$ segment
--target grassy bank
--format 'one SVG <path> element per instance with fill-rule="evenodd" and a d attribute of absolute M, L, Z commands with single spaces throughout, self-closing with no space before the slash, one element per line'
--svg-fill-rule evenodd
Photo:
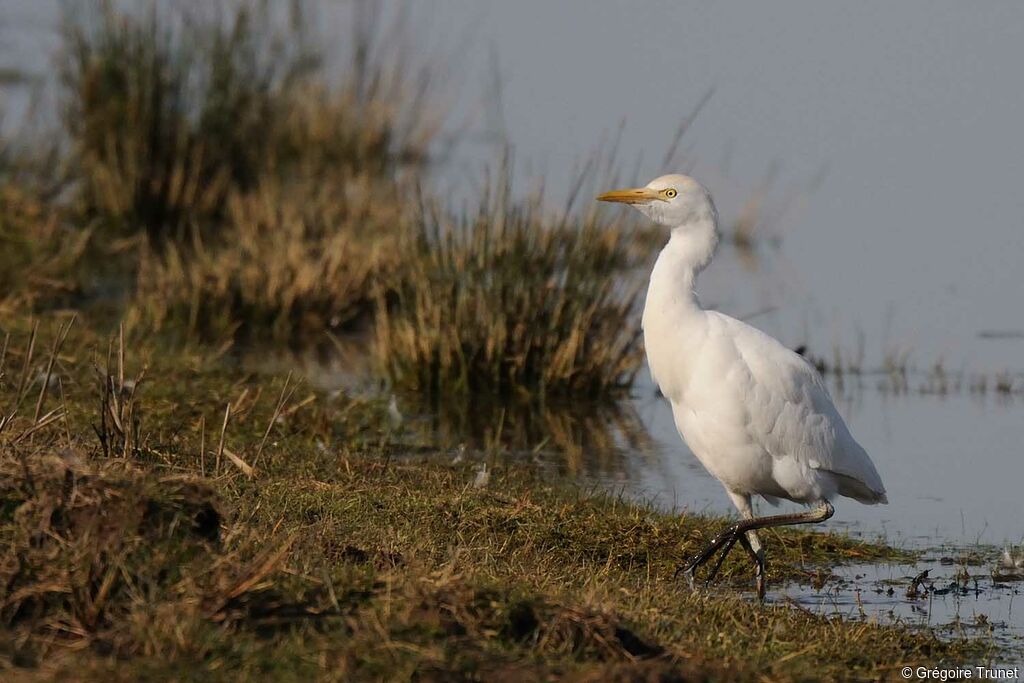
<path fill-rule="evenodd" d="M 749 589 L 749 570 L 738 555 L 724 566 L 725 586 L 694 594 L 672 576 L 678 564 L 725 521 L 697 516 L 673 517 L 611 497 L 539 478 L 529 467 L 479 466 L 490 454 L 469 452 L 463 458 L 394 430 L 381 404 L 312 392 L 294 379 L 248 375 L 203 352 L 175 354 L 129 339 L 124 347 L 78 321 L 61 344 L 62 330 L 49 321 L 32 338 L 32 324 L 16 320 L 3 358 L 0 400 L 5 416 L 0 433 L 0 665 L 8 676 L 38 679 L 232 679 L 259 676 L 287 679 L 485 680 L 563 676 L 580 680 L 673 680 L 683 677 L 737 680 L 767 673 L 778 679 L 890 676 L 903 663 L 965 660 L 982 654 L 978 643 L 942 643 L 926 633 L 820 617 L 782 604 L 757 605 L 730 587 Z M 885 560 L 898 552 L 839 535 L 785 530 L 769 536 L 771 581 L 807 576 L 843 560 Z"/>

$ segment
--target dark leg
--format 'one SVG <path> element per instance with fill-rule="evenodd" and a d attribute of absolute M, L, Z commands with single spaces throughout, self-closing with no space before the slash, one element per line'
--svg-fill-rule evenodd
<path fill-rule="evenodd" d="M 705 587 L 708 587 L 717 574 L 733 544 L 738 541 L 747 552 L 749 556 L 755 565 L 755 575 L 758 581 L 759 590 L 758 591 L 760 597 L 763 597 L 763 585 L 764 563 L 763 552 L 755 551 L 748 537 L 748 534 L 754 534 L 753 530 L 748 532 L 739 534 L 734 537 L 729 539 L 719 554 L 719 557 L 705 581 Z"/>
<path fill-rule="evenodd" d="M 698 568 L 708 562 L 717 552 L 721 551 L 721 555 L 709 575 L 708 582 L 713 579 L 727 555 L 738 540 L 754 559 L 757 568 L 758 590 L 759 596 L 763 596 L 764 566 L 763 557 L 754 551 L 745 533 L 767 528 L 792 525 L 820 523 L 828 519 L 834 514 L 834 509 L 830 502 L 824 501 L 818 508 L 800 513 L 778 515 L 742 520 L 731 525 L 724 531 L 713 538 L 703 550 L 692 558 L 688 564 L 680 568 L 692 586 L 694 582 L 695 573 Z"/>
<path fill-rule="evenodd" d="M 747 543 L 745 534 L 739 534 L 728 539 L 725 545 L 720 551 L 718 559 L 705 580 L 705 587 L 709 587 L 714 578 L 717 574 L 734 544 L 740 539 Z"/>

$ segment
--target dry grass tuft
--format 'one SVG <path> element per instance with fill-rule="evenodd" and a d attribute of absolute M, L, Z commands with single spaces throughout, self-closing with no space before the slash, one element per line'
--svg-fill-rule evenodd
<path fill-rule="evenodd" d="M 23 452 L 7 446 L 0 455 L 0 506 L 5 512 L 3 524 L 7 544 L 0 582 L 7 590 L 0 616 L 4 625 L 36 636 L 67 640 L 98 638 L 133 619 L 132 607 L 147 608 L 145 601 L 157 591 L 170 590 L 184 578 L 193 555 L 209 553 L 218 543 L 220 520 L 212 490 L 200 482 L 177 478 L 149 478 L 123 465 L 92 467 L 81 454 L 71 450 Z"/>
<path fill-rule="evenodd" d="M 431 108 L 405 79 L 404 64 L 355 58 L 343 84 L 330 88 L 312 30 L 300 20 L 276 23 L 268 3 L 246 2 L 220 5 L 221 12 L 205 16 L 199 9 L 161 8 L 154 2 L 135 12 L 120 11 L 113 2 L 99 0 L 66 15 L 62 61 L 65 125 L 71 138 L 80 200 L 86 212 L 127 235 L 143 232 L 158 247 L 169 239 L 180 242 L 192 228 L 215 233 L 232 193 L 253 191 L 268 177 L 316 176 L 333 173 L 388 175 L 401 165 L 422 162 L 437 124 Z M 376 37 L 356 34 L 352 50 L 366 52 Z M 294 17 L 315 16 L 312 2 L 298 0 Z"/>
<path fill-rule="evenodd" d="M 379 367 L 399 386 L 414 388 L 436 402 L 454 395 L 516 396 L 532 400 L 561 396 L 603 396 L 629 387 L 642 357 L 634 314 L 637 288 L 624 285 L 620 276 L 623 233 L 612 231 L 594 217 L 546 216 L 542 198 L 515 202 L 507 177 L 491 186 L 475 214 L 455 221 L 434 206 L 423 209 L 418 220 L 418 230 L 404 247 L 402 275 L 396 287 L 394 307 L 381 306 L 373 352 Z"/>
<path fill-rule="evenodd" d="M 218 236 L 206 242 L 197 239 L 190 247 L 169 246 L 163 253 L 145 251 L 140 265 L 132 322 L 205 341 L 220 341 L 227 337 L 298 342 L 321 338 L 326 331 L 350 328 L 373 311 L 375 288 L 388 281 L 398 266 L 396 244 L 404 220 L 396 203 L 378 201 L 381 194 L 390 195 L 395 186 L 363 178 L 332 186 L 265 183 L 252 193 L 233 195 L 227 203 L 224 225 Z"/>

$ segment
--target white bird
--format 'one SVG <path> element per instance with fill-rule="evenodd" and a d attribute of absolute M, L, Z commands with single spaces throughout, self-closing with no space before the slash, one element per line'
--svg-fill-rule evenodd
<path fill-rule="evenodd" d="M 642 188 L 609 191 L 596 199 L 629 204 L 655 222 L 671 228 L 671 235 L 652 269 L 642 320 L 644 340 L 651 375 L 670 404 L 679 434 L 705 468 L 722 483 L 743 518 L 716 537 L 682 569 L 692 584 L 695 571 L 721 550 L 720 557 L 706 580 L 709 584 L 737 540 L 755 563 L 758 597 L 764 598 L 764 550 L 755 530 L 770 527 L 821 522 L 833 516 L 833 498 L 843 495 L 867 504 L 887 503 L 884 485 L 867 452 L 855 441 L 835 406 L 819 373 L 803 358 L 760 330 L 729 316 L 702 308 L 695 292 L 695 278 L 709 264 L 719 241 L 716 210 L 708 190 L 690 177 L 665 174 Z M 757 518 L 752 512 L 751 497 L 758 494 L 774 505 L 782 498 L 813 507 L 808 511 Z"/>

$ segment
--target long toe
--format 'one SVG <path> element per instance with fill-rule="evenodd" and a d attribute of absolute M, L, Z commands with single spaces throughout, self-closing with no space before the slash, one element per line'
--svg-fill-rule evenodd
<path fill-rule="evenodd" d="M 740 536 L 738 535 L 732 535 L 725 543 L 722 547 L 718 558 L 707 578 L 707 584 L 714 580 L 722 566 L 726 558 L 733 548 Z"/>
<path fill-rule="evenodd" d="M 695 580 L 695 572 L 696 568 L 692 566 L 687 567 L 681 567 L 683 576 L 684 576 L 691 591 L 696 589 Z M 677 574 L 679 573 L 677 570 Z"/>

